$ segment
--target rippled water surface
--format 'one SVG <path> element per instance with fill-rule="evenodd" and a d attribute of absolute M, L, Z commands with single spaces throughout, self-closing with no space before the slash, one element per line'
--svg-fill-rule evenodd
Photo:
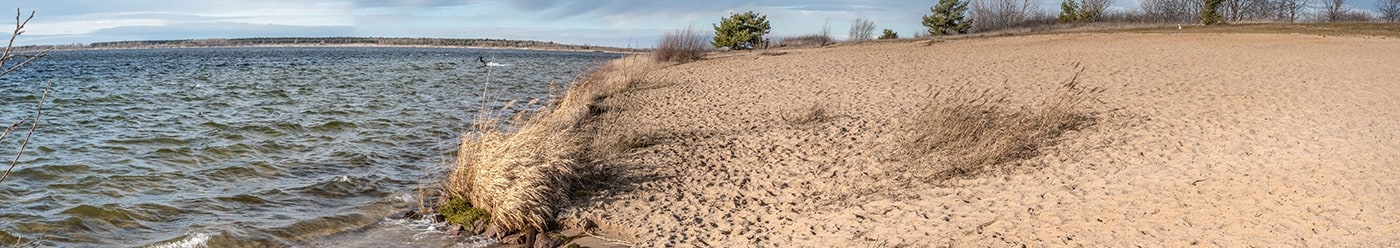
<path fill-rule="evenodd" d="M 487 104 L 498 108 L 510 100 L 547 97 L 553 80 L 561 87 L 583 72 L 619 55 L 598 53 L 424 48 L 220 48 L 54 52 L 23 70 L 0 79 L 0 121 L 8 124 L 31 112 L 42 82 L 52 82 L 53 89 L 39 129 L 11 177 L 0 184 L 0 240 L 44 236 L 45 244 L 60 246 L 179 246 L 205 244 L 213 246 L 303 246 L 458 245 L 420 223 L 385 218 L 417 204 L 415 188 L 441 178 L 459 135 L 482 103 L 483 85 L 489 79 Z M 0 154 L 8 164 L 19 139 L 12 136 L 0 143 Z M 487 67 L 475 61 L 479 55 L 509 66 Z"/>

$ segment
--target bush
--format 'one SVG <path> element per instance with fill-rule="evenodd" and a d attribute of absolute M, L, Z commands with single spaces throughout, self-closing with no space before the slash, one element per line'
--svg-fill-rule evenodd
<path fill-rule="evenodd" d="M 897 39 L 899 38 L 898 34 L 894 31 L 890 29 L 884 29 L 882 35 L 878 37 L 880 38 L 878 39 Z"/>
<path fill-rule="evenodd" d="M 695 31 L 693 26 L 682 30 L 668 32 L 662 39 L 658 46 L 653 52 L 653 57 L 658 61 L 682 62 L 683 63 L 701 59 L 707 51 L 706 37 Z"/>
<path fill-rule="evenodd" d="M 714 26 L 715 32 L 715 36 L 712 43 L 716 48 L 727 47 L 734 50 L 752 49 L 758 47 L 764 36 L 770 32 L 771 27 L 765 16 L 750 11 L 740 14 L 732 14 L 730 17 L 722 18 L 720 23 Z"/>
<path fill-rule="evenodd" d="M 778 47 L 789 47 L 796 46 L 794 47 L 813 46 L 825 46 L 834 43 L 834 40 L 828 36 L 817 34 L 812 34 L 808 35 L 805 35 L 780 39 L 778 42 Z"/>
<path fill-rule="evenodd" d="M 923 17 L 923 26 L 928 28 L 929 34 L 934 35 L 941 35 L 957 33 L 966 33 L 971 26 L 973 20 L 965 17 L 968 7 L 968 2 L 957 0 L 940 0 L 938 4 L 931 8 L 932 14 Z"/>

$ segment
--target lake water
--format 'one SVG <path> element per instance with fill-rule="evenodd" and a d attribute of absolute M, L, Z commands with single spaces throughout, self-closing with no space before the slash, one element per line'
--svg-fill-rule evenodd
<path fill-rule="evenodd" d="M 417 205 L 417 187 L 435 188 L 453 156 L 458 138 L 482 104 L 483 86 L 489 78 L 487 105 L 499 107 L 512 100 L 542 98 L 551 94 L 551 80 L 561 88 L 580 74 L 621 55 L 597 53 L 437 48 L 252 48 L 162 49 L 55 52 L 20 71 L 0 79 L 0 121 L 7 125 L 32 112 L 42 82 L 54 84 L 39 129 L 10 178 L 0 184 L 0 240 L 43 237 L 44 244 L 58 246 L 251 246 L 411 246 L 438 247 L 475 245 L 470 238 L 445 236 L 426 223 L 389 218 Z M 14 134 L 0 143 L 0 156 L 8 165 L 20 139 Z M 476 60 L 480 56 L 507 66 L 484 66 Z"/>

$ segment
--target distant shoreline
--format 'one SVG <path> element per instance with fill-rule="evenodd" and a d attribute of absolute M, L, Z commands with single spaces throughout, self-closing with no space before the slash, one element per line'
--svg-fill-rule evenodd
<path fill-rule="evenodd" d="M 14 47 L 20 51 L 69 51 L 192 48 L 225 48 L 300 47 L 360 47 L 409 48 L 451 48 L 525 50 L 536 51 L 601 52 L 629 54 L 644 53 L 646 49 L 610 47 L 606 46 L 577 45 L 527 40 L 482 39 L 405 38 L 328 37 L 280 37 L 276 38 L 205 39 L 124 41 L 66 45 L 31 45 Z"/>

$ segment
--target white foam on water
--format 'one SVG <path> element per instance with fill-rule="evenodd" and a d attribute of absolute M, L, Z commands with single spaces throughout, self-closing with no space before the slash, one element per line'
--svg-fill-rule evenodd
<path fill-rule="evenodd" d="M 512 66 L 511 64 L 507 64 L 494 62 L 489 62 L 485 65 L 493 67 L 503 67 Z"/>
<path fill-rule="evenodd" d="M 407 192 L 405 192 L 392 197 L 394 199 L 407 203 L 416 203 L 417 199 L 414 195 Z"/>
<path fill-rule="evenodd" d="M 185 248 L 208 247 L 208 242 L 211 238 L 211 235 L 204 233 L 196 233 L 187 234 L 184 238 L 177 240 L 164 243 L 155 244 L 147 247 L 152 248 Z"/>
<path fill-rule="evenodd" d="M 337 176 L 334 180 L 338 182 L 352 182 L 352 179 L 346 175 L 340 175 L 342 176 Z"/>

